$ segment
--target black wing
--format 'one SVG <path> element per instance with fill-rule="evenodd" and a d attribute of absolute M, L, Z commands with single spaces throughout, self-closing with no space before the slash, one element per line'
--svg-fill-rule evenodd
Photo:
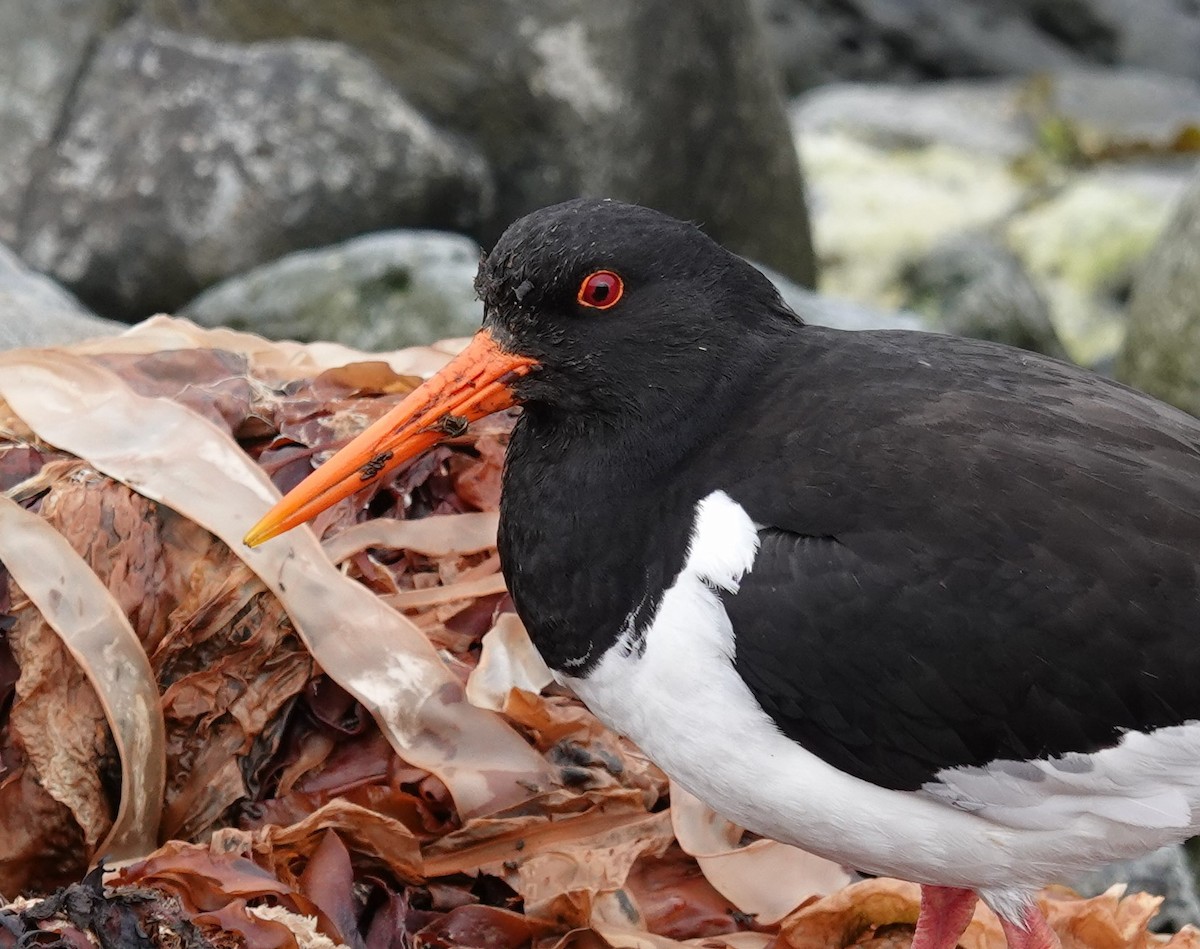
<path fill-rule="evenodd" d="M 777 389 L 771 398 L 800 423 L 783 430 L 765 417 L 742 420 L 736 443 L 761 462 L 725 488 L 761 526 L 759 555 L 737 594 L 724 598 L 736 635 L 736 666 L 760 703 L 787 735 L 847 773 L 893 788 L 916 789 L 942 768 L 1099 750 L 1121 734 L 1200 718 L 1200 423 L 1132 392 L 1058 363 L 962 340 L 910 341 L 902 334 L 861 334 L 854 342 L 832 337 L 828 350 L 806 353 L 804 378 L 763 380 Z"/>

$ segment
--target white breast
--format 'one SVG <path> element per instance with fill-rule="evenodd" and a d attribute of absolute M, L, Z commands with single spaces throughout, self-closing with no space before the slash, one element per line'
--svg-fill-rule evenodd
<path fill-rule="evenodd" d="M 726 817 L 759 834 L 798 846 L 863 871 L 923 882 L 975 888 L 998 911 L 1017 907 L 1031 889 L 1120 858 L 1136 855 L 1180 839 L 1195 829 L 1196 793 L 1170 795 L 1171 775 L 1199 757 L 1200 727 L 1152 747 L 1130 739 L 1124 760 L 1110 754 L 1099 773 L 1111 781 L 1114 768 L 1137 752 L 1169 762 L 1141 769 L 1156 776 L 1156 789 L 1120 787 L 1097 809 L 1086 803 L 1099 789 L 1082 780 L 1088 766 L 1080 759 L 1068 763 L 1077 773 L 1057 784 L 989 769 L 943 772 L 936 783 L 917 793 L 886 790 L 837 770 L 783 735 L 759 705 L 733 665 L 737 643 L 719 591 L 734 592 L 753 565 L 758 543 L 757 529 L 746 511 L 719 490 L 698 503 L 691 542 L 683 570 L 665 596 L 645 636 L 644 650 L 629 649 L 628 633 L 584 679 L 559 675 L 608 726 L 632 739 L 675 780 Z M 1061 787 L 1071 798 L 1054 803 L 1036 790 L 1039 784 L 1054 793 Z M 1004 790 L 1003 797 L 991 800 L 996 787 Z"/>

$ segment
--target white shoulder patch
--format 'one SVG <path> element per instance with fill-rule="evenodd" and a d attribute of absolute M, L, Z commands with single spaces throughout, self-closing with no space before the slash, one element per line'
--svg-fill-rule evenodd
<path fill-rule="evenodd" d="M 732 592 L 737 592 L 743 576 L 751 570 L 757 553 L 759 540 L 756 526 L 745 510 L 724 491 L 718 490 L 705 497 L 697 504 L 695 520 L 684 570 L 711 585 Z"/>

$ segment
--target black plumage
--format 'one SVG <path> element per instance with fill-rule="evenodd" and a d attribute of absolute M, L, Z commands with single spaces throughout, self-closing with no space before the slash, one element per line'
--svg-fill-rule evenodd
<path fill-rule="evenodd" d="M 640 242 L 637 227 L 603 232 L 610 241 L 540 256 L 540 235 L 510 234 L 484 265 L 480 281 L 493 333 L 547 365 L 515 388 L 527 407 L 513 438 L 505 482 L 500 546 L 514 596 L 538 647 L 553 667 L 585 675 L 632 617 L 642 632 L 684 561 L 694 505 L 714 490 L 724 490 L 762 526 L 760 551 L 738 594 L 723 595 L 737 641 L 736 666 L 760 703 L 787 735 L 847 773 L 893 789 L 917 789 L 944 768 L 1099 750 L 1124 732 L 1200 719 L 1200 652 L 1193 639 L 1200 598 L 1200 423 L 1141 394 L 1067 364 L 995 344 L 902 331 L 852 333 L 805 325 L 785 310 L 764 277 L 699 236 L 666 261 Z M 579 275 L 603 265 L 627 275 L 627 309 L 618 315 L 569 313 Z M 514 308 L 507 284 L 520 280 L 536 288 Z"/>

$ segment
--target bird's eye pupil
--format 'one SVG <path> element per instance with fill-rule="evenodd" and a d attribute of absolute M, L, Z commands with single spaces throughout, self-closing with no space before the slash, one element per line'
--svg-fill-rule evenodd
<path fill-rule="evenodd" d="M 623 293 L 623 282 L 620 276 L 611 271 L 597 271 L 585 278 L 581 284 L 577 297 L 579 303 L 590 308 L 607 309 L 615 305 L 620 299 Z"/>

